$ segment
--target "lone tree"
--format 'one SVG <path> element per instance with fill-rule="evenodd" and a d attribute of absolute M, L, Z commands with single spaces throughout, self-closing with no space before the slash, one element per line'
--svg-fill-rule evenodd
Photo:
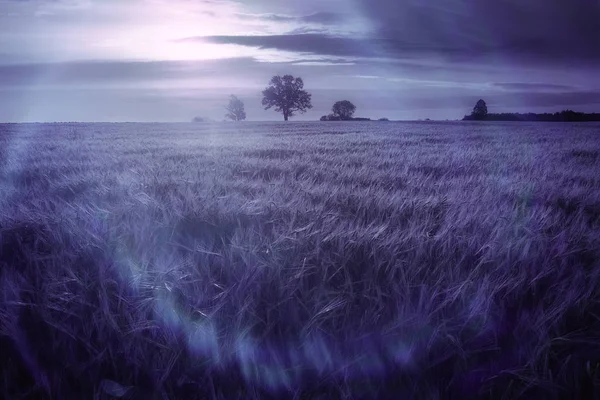
<path fill-rule="evenodd" d="M 342 120 L 351 120 L 356 110 L 356 106 L 348 100 L 343 101 L 339 101 L 335 103 L 332 109 L 332 112 L 334 116 L 338 117 Z"/>
<path fill-rule="evenodd" d="M 480 99 L 475 106 L 471 114 L 472 119 L 480 120 L 484 119 L 488 115 L 488 111 L 487 106 L 484 100 Z"/>
<path fill-rule="evenodd" d="M 263 92 L 263 97 L 262 104 L 266 110 L 274 107 L 275 111 L 283 113 L 285 122 L 297 112 L 303 113 L 312 108 L 311 99 L 311 94 L 303 90 L 304 84 L 302 78 L 295 78 L 289 74 L 282 76 L 275 76 L 271 79 L 270 84 Z"/>
<path fill-rule="evenodd" d="M 245 111 L 244 104 L 237 96 L 231 94 L 230 98 L 229 103 L 226 108 L 227 112 L 225 117 L 233 121 L 242 121 L 246 119 L 246 115 Z"/>

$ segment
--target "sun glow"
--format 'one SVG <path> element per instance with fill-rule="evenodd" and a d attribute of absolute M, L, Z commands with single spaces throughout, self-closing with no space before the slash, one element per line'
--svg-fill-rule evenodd
<path fill-rule="evenodd" d="M 182 39 L 216 35 L 245 35 L 260 32 L 261 27 L 256 22 L 244 20 L 238 16 L 244 11 L 239 4 L 227 1 L 216 3 L 192 2 L 184 1 L 168 2 L 160 0 L 139 0 L 126 3 L 102 2 L 87 3 L 86 7 L 78 9 L 78 17 L 74 23 L 65 27 L 61 25 L 61 37 L 68 37 L 69 41 L 59 41 L 52 45 L 54 54 L 58 58 L 96 59 L 183 60 L 194 60 L 217 59 L 248 56 L 256 54 L 256 50 L 239 46 L 210 44 L 192 40 L 186 41 Z M 39 18 L 43 23 L 55 25 L 57 18 L 74 18 L 71 10 L 52 10 L 41 13 Z M 85 36 L 80 35 L 85 30 Z"/>
<path fill-rule="evenodd" d="M 209 35 L 228 34 L 239 31 L 241 27 L 236 25 L 234 21 L 216 19 L 213 17 L 194 14 L 189 16 L 169 19 L 165 22 L 158 24 L 143 24 L 124 27 L 123 31 L 112 33 L 102 37 L 95 45 L 100 50 L 120 52 L 128 58 L 135 58 L 155 60 L 193 60 L 216 59 L 245 56 L 249 56 L 253 53 L 252 49 L 244 48 L 240 46 L 211 44 L 193 41 L 182 41 L 183 38 L 198 37 Z"/>
<path fill-rule="evenodd" d="M 120 41 L 117 39 L 106 40 L 102 41 L 97 44 L 98 49 L 110 52 L 118 52 L 130 59 L 153 60 L 162 60 L 171 61 L 180 60 L 184 61 L 191 60 L 211 60 L 238 57 L 245 57 L 254 55 L 257 51 L 246 47 L 231 45 L 221 45 L 205 43 L 185 42 L 178 42 L 172 39 L 173 35 L 155 35 L 156 31 L 151 29 L 145 32 L 140 31 L 128 36 L 128 40 Z"/>

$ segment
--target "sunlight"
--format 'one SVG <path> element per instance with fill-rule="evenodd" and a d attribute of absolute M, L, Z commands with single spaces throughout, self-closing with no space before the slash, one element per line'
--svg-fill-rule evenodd
<path fill-rule="evenodd" d="M 124 35 L 101 40 L 96 47 L 109 51 L 120 51 L 129 58 L 134 59 L 159 60 L 208 60 L 248 56 L 252 54 L 252 49 L 231 45 L 223 45 L 189 42 L 178 42 L 180 38 L 192 35 L 189 28 L 165 25 L 167 26 L 149 26 L 131 29 Z"/>
<path fill-rule="evenodd" d="M 256 55 L 257 50 L 246 47 L 233 45 L 221 45 L 204 43 L 182 42 L 176 42 L 166 35 L 155 35 L 156 31 L 150 29 L 147 31 L 141 31 L 136 34 L 130 35 L 128 41 L 119 41 L 118 39 L 102 42 L 97 46 L 114 50 L 119 49 L 131 59 L 175 61 L 213 60 L 240 57 L 248 57 Z"/>
<path fill-rule="evenodd" d="M 256 50 L 239 46 L 210 44 L 192 41 L 183 41 L 181 39 L 214 35 L 240 35 L 254 33 L 258 27 L 254 24 L 241 20 L 236 16 L 241 10 L 239 4 L 228 2 L 214 3 L 194 2 L 181 2 L 177 3 L 154 0 L 138 4 L 119 4 L 120 16 L 118 21 L 110 20 L 110 24 L 99 23 L 93 29 L 93 33 L 87 36 L 92 38 L 90 50 L 95 54 L 105 54 L 121 58 L 151 60 L 209 60 L 238 57 L 246 57 L 256 54 Z"/>

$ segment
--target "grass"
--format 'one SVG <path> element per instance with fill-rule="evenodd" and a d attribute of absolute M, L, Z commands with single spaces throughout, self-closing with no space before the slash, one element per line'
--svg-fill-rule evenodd
<path fill-rule="evenodd" d="M 594 124 L 426 123 L 374 123 L 213 124 L 102 124 L 0 125 L 0 397 L 13 399 L 66 398 L 190 399 L 327 398 L 594 398 L 600 396 L 600 152 L 599 126 Z"/>

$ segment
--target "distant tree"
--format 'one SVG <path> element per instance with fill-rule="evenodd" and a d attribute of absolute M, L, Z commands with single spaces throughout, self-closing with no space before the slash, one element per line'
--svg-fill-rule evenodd
<path fill-rule="evenodd" d="M 384 117 L 385 118 L 380 118 L 379 121 L 385 122 L 389 122 L 389 119 Z"/>
<path fill-rule="evenodd" d="M 484 119 L 488 115 L 488 111 L 487 106 L 484 100 L 480 99 L 475 106 L 473 110 L 471 115 L 473 119 L 477 119 L 480 120 Z"/>
<path fill-rule="evenodd" d="M 245 111 L 244 104 L 237 96 L 231 94 L 230 98 L 229 103 L 226 108 L 227 112 L 225 117 L 233 121 L 242 121 L 246 119 L 246 115 Z"/>
<path fill-rule="evenodd" d="M 204 118 L 200 117 L 194 117 L 194 120 L 193 118 L 192 122 L 197 123 L 205 122 Z"/>
<path fill-rule="evenodd" d="M 289 74 L 282 76 L 275 76 L 271 79 L 270 84 L 263 92 L 263 97 L 262 104 L 266 110 L 274 107 L 275 111 L 282 113 L 286 122 L 298 112 L 303 113 L 312 108 L 311 99 L 311 94 L 303 90 L 304 84 L 302 78 L 295 78 Z"/>
<path fill-rule="evenodd" d="M 336 102 L 332 108 L 332 113 L 336 116 L 343 120 L 351 120 L 356 110 L 356 106 L 348 100 L 343 100 L 345 101 L 340 101 Z"/>

